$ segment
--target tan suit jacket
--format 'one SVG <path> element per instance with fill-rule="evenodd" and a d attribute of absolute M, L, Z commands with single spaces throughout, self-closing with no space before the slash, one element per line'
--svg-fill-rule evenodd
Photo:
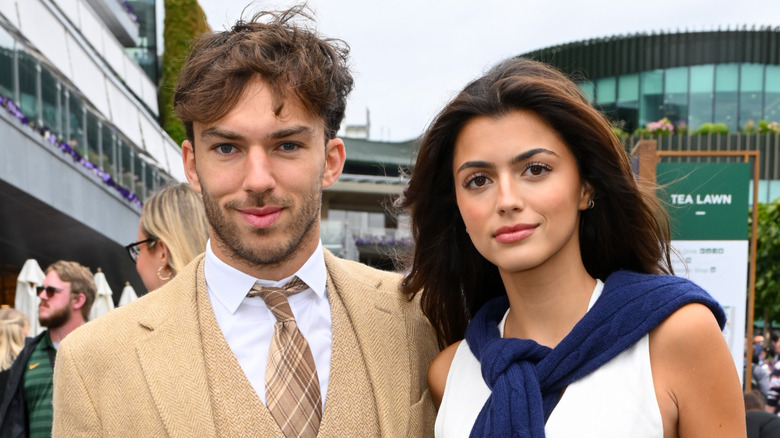
<path fill-rule="evenodd" d="M 54 375 L 54 414 L 53 437 L 129 436 L 135 438 L 154 436 L 188 437 L 217 436 L 238 430 L 242 436 L 281 436 L 276 425 L 242 374 L 221 376 L 208 375 L 209 366 L 204 359 L 204 337 L 198 317 L 198 303 L 208 303 L 201 294 L 207 294 L 203 270 L 203 259 L 201 255 L 164 287 L 126 306 L 114 310 L 74 331 L 60 344 Z M 343 361 L 351 370 L 331 361 L 330 385 L 337 384 L 332 392 L 341 398 L 332 401 L 330 388 L 322 422 L 339 423 L 338 417 L 350 403 L 349 372 L 367 376 L 367 387 L 376 407 L 356 411 L 372 413 L 370 419 L 351 418 L 349 436 L 433 436 L 434 409 L 426 384 L 427 367 L 438 352 L 433 330 L 420 311 L 419 300 L 409 301 L 398 291 L 399 276 L 340 259 L 325 251 L 329 299 L 341 304 L 341 316 L 334 320 L 334 342 L 336 333 L 351 328 L 357 341 L 354 356 Z M 221 379 L 237 393 L 235 400 L 248 400 L 260 407 L 258 425 L 233 424 L 225 428 L 222 406 L 216 407 L 210 397 L 227 391 L 215 391 L 213 383 Z M 342 408 L 339 413 L 329 413 L 329 403 Z M 232 403 L 232 397 L 218 396 L 221 404 Z M 217 330 L 222 351 L 228 351 L 224 339 Z M 325 436 L 337 428 L 320 429 L 320 436 Z M 217 345 L 207 335 L 207 345 Z"/>

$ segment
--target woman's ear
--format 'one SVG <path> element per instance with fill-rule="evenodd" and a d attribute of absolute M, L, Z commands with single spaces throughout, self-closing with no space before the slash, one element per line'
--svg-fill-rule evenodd
<path fill-rule="evenodd" d="M 594 190 L 591 184 L 587 181 L 583 181 L 581 191 L 579 206 L 579 210 L 586 210 L 593 207 L 595 194 Z"/>
<path fill-rule="evenodd" d="M 169 249 L 163 241 L 158 239 L 157 244 L 159 247 L 159 255 L 162 267 L 170 266 L 170 256 Z M 171 266 L 171 270 L 173 269 Z"/>

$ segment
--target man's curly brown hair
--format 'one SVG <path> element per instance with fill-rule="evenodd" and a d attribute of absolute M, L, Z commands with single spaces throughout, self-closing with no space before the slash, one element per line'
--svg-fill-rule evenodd
<path fill-rule="evenodd" d="M 194 143 L 193 122 L 212 123 L 225 116 L 238 102 L 248 82 L 258 77 L 271 88 L 275 115 L 280 114 L 287 99 L 294 95 L 306 111 L 323 119 L 326 139 L 334 139 L 344 117 L 347 96 L 352 89 L 354 81 L 347 66 L 349 46 L 341 40 L 321 38 L 314 29 L 305 25 L 313 20 L 305 5 L 299 5 L 285 11 L 256 13 L 249 21 L 239 20 L 229 31 L 205 33 L 196 38 L 180 74 L 174 98 L 174 109 L 184 123 L 188 139 Z"/>

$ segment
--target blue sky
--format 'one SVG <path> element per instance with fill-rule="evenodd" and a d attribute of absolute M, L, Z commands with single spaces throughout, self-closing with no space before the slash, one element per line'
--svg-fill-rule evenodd
<path fill-rule="evenodd" d="M 501 59 L 547 46 L 586 39 L 630 33 L 687 30 L 692 31 L 759 26 L 780 27 L 780 0 L 707 1 L 689 0 L 589 0 L 549 0 L 545 2 L 522 0 L 443 0 L 439 1 L 417 0 L 309 0 L 308 4 L 315 12 L 321 34 L 345 40 L 351 46 L 356 85 L 348 104 L 346 124 L 366 124 L 366 109 L 370 110 L 371 124 L 370 139 L 387 141 L 404 141 L 420 135 L 436 113 L 465 84 Z M 294 1 L 199 0 L 213 29 L 222 30 L 236 20 L 247 5 L 250 11 L 287 8 Z"/>

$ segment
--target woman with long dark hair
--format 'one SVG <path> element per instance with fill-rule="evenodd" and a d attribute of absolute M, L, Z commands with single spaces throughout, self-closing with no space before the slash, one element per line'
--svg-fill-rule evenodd
<path fill-rule="evenodd" d="M 438 437 L 469 436 L 732 437 L 745 435 L 744 411 L 737 372 L 721 331 L 726 319 L 722 309 L 707 293 L 689 281 L 672 275 L 668 221 L 651 188 L 636 183 L 627 155 L 604 117 L 587 102 L 576 85 L 561 73 L 538 62 L 515 58 L 500 64 L 468 86 L 442 110 L 424 136 L 411 179 L 398 206 L 409 210 L 416 247 L 403 287 L 408 294 L 422 293 L 422 307 L 436 331 L 443 350 L 429 369 L 429 387 L 440 406 L 435 430 Z"/>

